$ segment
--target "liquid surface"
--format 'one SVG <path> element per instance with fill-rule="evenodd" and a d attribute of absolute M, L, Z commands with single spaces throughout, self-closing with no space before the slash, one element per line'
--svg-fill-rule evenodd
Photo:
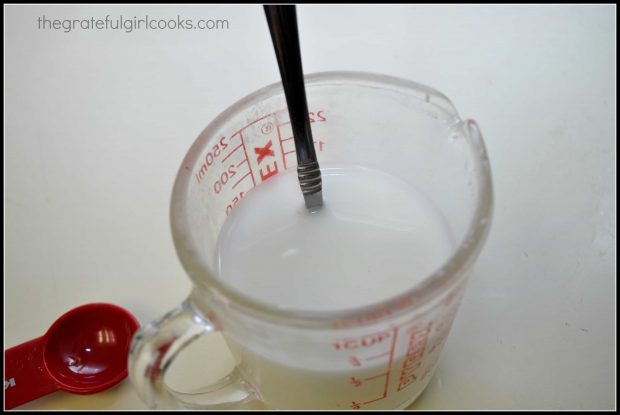
<path fill-rule="evenodd" d="M 453 249 L 453 244 L 447 224 L 432 203 L 414 188 L 397 178 L 379 171 L 357 166 L 336 166 L 322 169 L 324 205 L 319 211 L 309 212 L 305 207 L 294 169 L 283 172 L 249 192 L 228 217 L 219 236 L 217 254 L 218 274 L 226 284 L 256 300 L 287 309 L 330 311 L 348 309 L 380 302 L 406 291 L 429 276 L 447 260 Z"/>

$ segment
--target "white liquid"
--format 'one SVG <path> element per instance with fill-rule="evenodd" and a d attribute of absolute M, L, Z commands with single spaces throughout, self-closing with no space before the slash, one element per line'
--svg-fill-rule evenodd
<path fill-rule="evenodd" d="M 312 214 L 305 208 L 295 170 L 291 169 L 278 175 L 249 192 L 228 217 L 219 236 L 217 255 L 219 276 L 228 285 L 259 301 L 289 309 L 318 310 L 341 310 L 381 302 L 406 291 L 432 274 L 447 260 L 453 249 L 450 232 L 439 211 L 419 192 L 396 177 L 374 170 L 356 166 L 322 168 L 324 207 Z"/>
<path fill-rule="evenodd" d="M 417 373 L 420 379 L 410 386 L 400 391 L 396 389 L 399 384 L 399 375 L 405 358 L 401 356 L 394 359 L 393 370 L 388 383 L 388 395 L 373 402 L 368 402 L 382 396 L 387 379 L 381 376 L 367 381 L 362 381 L 384 373 L 388 367 L 386 359 L 382 359 L 374 364 L 369 364 L 357 369 L 314 370 L 310 368 L 302 368 L 280 363 L 265 358 L 244 347 L 239 347 L 237 343 L 229 340 L 228 345 L 239 358 L 241 371 L 248 378 L 254 380 L 256 388 L 260 391 L 261 399 L 267 407 L 277 409 L 325 409 L 350 410 L 355 408 L 354 402 L 359 403 L 361 408 L 374 410 L 403 408 L 407 406 L 421 393 L 432 377 L 432 371 L 422 378 L 424 372 L 436 362 L 431 358 L 426 358 L 421 361 L 421 366 Z M 361 380 L 361 385 L 353 386 L 351 379 Z"/>

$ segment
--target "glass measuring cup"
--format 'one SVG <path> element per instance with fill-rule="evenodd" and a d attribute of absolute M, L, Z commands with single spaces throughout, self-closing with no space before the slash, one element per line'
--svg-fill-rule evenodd
<path fill-rule="evenodd" d="M 419 84 L 387 76 L 353 72 L 332 72 L 307 75 L 306 84 L 310 117 L 319 163 L 362 165 L 389 173 L 411 184 L 426 195 L 443 214 L 456 242 L 456 249 L 443 266 L 419 284 L 387 301 L 354 309 L 333 312 L 291 310 L 260 303 L 222 283 L 215 273 L 214 252 L 219 232 L 227 216 L 252 188 L 296 164 L 293 139 L 281 85 L 270 85 L 242 99 L 218 116 L 200 135 L 187 154 L 179 170 L 172 195 L 171 220 L 174 242 L 180 259 L 194 286 L 187 300 L 159 320 L 141 329 L 133 339 L 129 360 L 129 375 L 140 396 L 150 407 L 175 408 L 232 408 L 252 400 L 260 400 L 269 407 L 281 409 L 390 409 L 406 407 L 420 395 L 432 377 L 474 261 L 482 247 L 491 223 L 492 187 L 489 163 L 480 133 L 475 121 L 460 119 L 452 103 L 439 92 Z M 199 392 L 181 393 L 165 385 L 164 376 L 173 359 L 189 344 L 214 331 L 222 331 L 237 364 L 231 374 Z"/>

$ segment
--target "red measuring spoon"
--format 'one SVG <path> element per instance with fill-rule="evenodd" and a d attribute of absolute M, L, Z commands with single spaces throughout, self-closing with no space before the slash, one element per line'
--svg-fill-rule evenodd
<path fill-rule="evenodd" d="M 81 306 L 71 310 L 56 320 L 43 336 L 14 347 L 5 351 L 5 409 L 10 409 L 55 391 L 60 390 L 81 394 L 99 392 L 117 384 L 127 376 L 127 364 L 129 348 L 132 337 L 139 326 L 137 319 L 123 308 L 111 304 L 94 303 Z"/>

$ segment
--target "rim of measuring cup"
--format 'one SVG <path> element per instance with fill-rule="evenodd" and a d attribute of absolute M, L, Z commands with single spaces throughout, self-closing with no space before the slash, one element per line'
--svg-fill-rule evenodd
<path fill-rule="evenodd" d="M 196 287 L 207 292 L 230 307 L 251 315 L 290 326 L 313 328 L 329 328 L 359 326 L 376 323 L 377 317 L 387 313 L 392 318 L 424 306 L 461 278 L 474 262 L 486 240 L 490 226 L 493 201 L 491 173 L 485 145 L 475 122 L 471 120 L 461 120 L 454 106 L 446 96 L 431 88 L 412 81 L 386 75 L 363 72 L 335 71 L 306 74 L 305 78 L 307 89 L 316 84 L 327 85 L 345 84 L 402 91 L 419 98 L 441 109 L 452 125 L 458 125 L 467 130 L 467 138 L 474 151 L 475 162 L 478 167 L 480 187 L 473 216 L 470 221 L 466 236 L 445 264 L 428 277 L 405 292 L 381 302 L 350 309 L 334 311 L 313 311 L 281 308 L 257 301 L 225 285 L 216 277 L 217 273 L 201 259 L 198 249 L 190 244 L 192 231 L 188 220 L 186 199 L 192 177 L 191 168 L 201 155 L 206 145 L 225 123 L 242 110 L 258 102 L 283 93 L 281 81 L 271 84 L 237 101 L 220 114 L 202 131 L 187 153 L 179 169 L 173 188 L 170 215 L 174 244 L 180 261 Z M 192 296 L 197 302 L 202 300 Z"/>

